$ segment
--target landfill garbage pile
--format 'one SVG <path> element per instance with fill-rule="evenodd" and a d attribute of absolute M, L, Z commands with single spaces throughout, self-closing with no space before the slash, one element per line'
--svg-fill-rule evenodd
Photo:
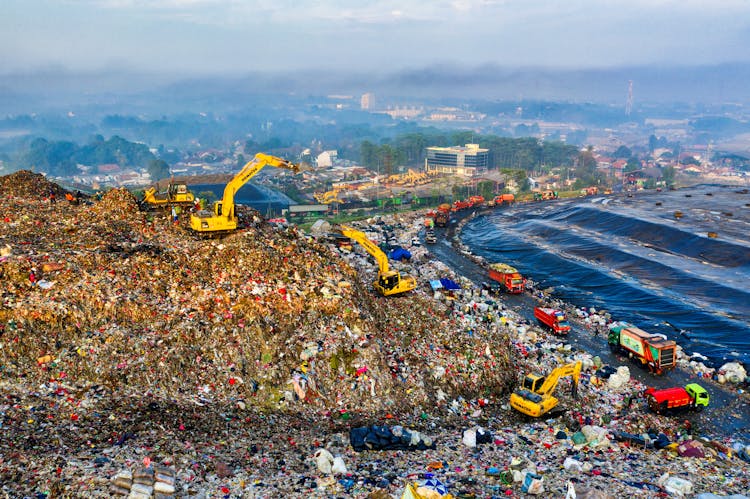
<path fill-rule="evenodd" d="M 516 383 L 507 334 L 497 331 L 467 337 L 454 321 L 446 320 L 445 307 L 420 294 L 390 299 L 377 297 L 356 269 L 345 263 L 331 247 L 290 229 L 258 224 L 218 240 L 196 238 L 183 223 L 140 211 L 136 199 L 125 189 L 110 189 L 99 202 L 83 205 L 50 202 L 38 176 L 21 172 L 0 179 L 3 188 L 0 203 L 0 286 L 3 306 L 0 310 L 0 424 L 5 449 L 0 458 L 0 482 L 10 496 L 65 490 L 89 496 L 107 497 L 111 479 L 127 465 L 156 456 L 155 465 L 179 466 L 175 487 L 184 492 L 208 473 L 197 468 L 198 447 L 226 441 L 228 432 L 272 441 L 274 422 L 283 422 L 286 432 L 296 424 L 307 429 L 323 421 L 335 426 L 340 420 L 366 423 L 384 415 L 406 418 L 447 407 L 447 400 L 477 400 L 509 391 Z"/>
<path fill-rule="evenodd" d="M 416 295 L 399 301 L 377 299 L 360 284 L 354 271 L 323 246 L 307 240 L 292 230 L 277 231 L 264 227 L 241 232 L 217 242 L 194 239 L 186 230 L 159 219 L 148 220 L 125 189 L 114 189 L 92 206 L 31 210 L 18 218 L 17 231 L 2 241 L 11 251 L 3 260 L 4 306 L 0 317 L 13 348 L 2 350 L 6 376 L 18 376 L 34 384 L 64 375 L 67 383 L 101 385 L 112 390 L 148 391 L 160 397 L 178 397 L 207 402 L 245 400 L 247 404 L 276 409 L 292 406 L 298 401 L 324 408 L 361 407 L 364 398 L 373 409 L 398 396 L 399 404 L 426 403 L 428 390 L 418 388 L 423 369 L 450 368 L 455 376 L 443 377 L 444 390 L 476 392 L 502 387 L 511 365 L 500 353 L 503 337 L 494 345 L 441 333 L 443 319 L 429 302 Z M 394 361 L 401 378 L 394 373 Z M 404 352 L 395 360 L 394 352 Z"/>
<path fill-rule="evenodd" d="M 186 228 L 188 212 L 175 225 L 168 215 L 142 213 L 128 190 L 114 189 L 92 204 L 53 203 L 31 185 L 14 185 L 0 193 L 0 487 L 7 497 L 316 497 L 399 498 L 410 488 L 422 495 L 449 492 L 455 497 L 582 497 L 747 496 L 750 491 L 750 447 L 745 442 L 702 432 L 712 422 L 701 418 L 671 418 L 652 413 L 639 395 L 645 388 L 623 365 L 615 369 L 523 319 L 505 299 L 489 295 L 412 244 L 422 218 L 390 216 L 357 225 L 382 241 L 392 232 L 412 254 L 411 263 L 393 262 L 393 267 L 418 278 L 420 288 L 401 297 L 381 298 L 370 289 L 378 267 L 357 244 L 351 252 L 287 228 L 264 225 L 256 211 L 244 214 L 248 227 L 222 239 L 200 240 Z M 568 411 L 558 418 L 521 419 L 507 404 L 509 390 L 519 387 L 518 373 L 549 373 L 555 366 L 580 359 L 583 365 L 578 400 L 570 400 L 567 378 L 556 391 Z M 452 293 L 433 292 L 425 283 L 445 277 L 462 286 Z M 728 364 L 722 370 L 728 384 L 744 379 L 745 371 Z M 363 431 L 363 439 L 351 442 L 352 432 Z"/>
<path fill-rule="evenodd" d="M 20 170 L 5 176 L 0 176 L 0 193 L 3 197 L 30 198 L 48 197 L 50 193 L 60 196 L 67 191 L 57 184 L 46 179 L 44 175 L 27 170 Z"/>

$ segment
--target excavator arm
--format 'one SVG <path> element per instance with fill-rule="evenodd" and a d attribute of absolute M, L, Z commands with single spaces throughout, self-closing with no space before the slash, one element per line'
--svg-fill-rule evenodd
<path fill-rule="evenodd" d="M 571 363 L 555 368 L 546 378 L 540 389 L 536 392 L 543 396 L 548 395 L 554 391 L 560 379 L 564 377 L 571 376 L 573 380 L 573 389 L 575 393 L 579 382 L 582 363 L 578 360 L 577 362 Z"/>
<path fill-rule="evenodd" d="M 257 153 L 242 169 L 225 187 L 222 199 L 219 215 L 227 217 L 233 216 L 234 210 L 234 197 L 237 191 L 266 166 L 270 166 L 292 170 L 296 173 L 299 171 L 299 165 L 290 162 L 290 161 L 261 153 Z"/>
<path fill-rule="evenodd" d="M 362 232 L 341 224 L 340 228 L 340 232 L 347 237 L 357 242 L 364 247 L 367 252 L 376 260 L 381 274 L 385 274 L 389 272 L 389 264 L 386 254 Z"/>
<path fill-rule="evenodd" d="M 288 169 L 296 173 L 300 171 L 300 165 L 287 160 L 258 152 L 227 184 L 224 190 L 222 200 L 215 203 L 212 216 L 204 216 L 200 213 L 191 217 L 191 228 L 198 232 L 220 232 L 233 230 L 237 228 L 237 221 L 234 198 L 237 191 L 266 166 Z"/>

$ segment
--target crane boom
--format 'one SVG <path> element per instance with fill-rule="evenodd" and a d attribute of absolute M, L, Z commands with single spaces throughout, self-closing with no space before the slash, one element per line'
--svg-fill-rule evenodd
<path fill-rule="evenodd" d="M 213 215 L 203 212 L 191 216 L 191 228 L 198 232 L 209 232 L 230 231 L 237 228 L 237 218 L 235 212 L 234 197 L 237 191 L 261 170 L 266 166 L 288 169 L 296 173 L 300 171 L 300 165 L 284 159 L 262 153 L 258 153 L 229 181 L 225 187 L 221 201 L 217 201 L 214 205 Z"/>

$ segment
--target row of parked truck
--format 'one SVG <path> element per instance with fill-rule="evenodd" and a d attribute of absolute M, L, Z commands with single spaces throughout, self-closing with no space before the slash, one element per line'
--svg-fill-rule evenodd
<path fill-rule="evenodd" d="M 610 325 L 607 341 L 611 351 L 624 354 L 654 374 L 661 374 L 676 367 L 676 342 L 659 335 L 649 333 L 627 322 L 615 322 Z M 571 327 L 564 312 L 557 309 L 545 307 L 534 307 L 534 316 L 540 324 L 558 335 L 565 335 L 570 332 Z"/>

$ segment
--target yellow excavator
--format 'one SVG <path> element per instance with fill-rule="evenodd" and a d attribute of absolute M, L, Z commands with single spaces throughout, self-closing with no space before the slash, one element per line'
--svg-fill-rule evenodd
<path fill-rule="evenodd" d="M 166 191 L 158 193 L 157 188 L 153 187 L 148 188 L 144 193 L 142 204 L 151 207 L 189 206 L 195 202 L 195 197 L 193 193 L 189 191 L 186 184 L 179 184 L 169 183 Z"/>
<path fill-rule="evenodd" d="M 347 202 L 337 196 L 344 189 L 338 188 L 333 188 L 333 189 L 324 193 L 316 193 L 312 195 L 319 203 L 324 204 L 329 204 L 336 203 L 341 204 Z"/>
<path fill-rule="evenodd" d="M 258 152 L 225 187 L 222 200 L 214 202 L 213 213 L 204 210 L 191 215 L 190 224 L 192 230 L 201 233 L 221 233 L 236 230 L 238 221 L 235 211 L 234 196 L 238 190 L 262 169 L 266 166 L 288 169 L 296 173 L 302 170 L 301 165 L 273 156 Z"/>
<path fill-rule="evenodd" d="M 367 252 L 377 261 L 379 268 L 377 278 L 374 282 L 373 285 L 377 292 L 384 296 L 389 296 L 404 293 L 412 290 L 416 288 L 416 279 L 412 276 L 402 276 L 398 271 L 390 269 L 387 256 L 383 251 L 362 232 L 341 224 L 339 231 L 345 236 L 357 242 L 364 247 Z"/>
<path fill-rule="evenodd" d="M 573 363 L 563 365 L 556 368 L 546 376 L 531 373 L 526 376 L 520 389 L 510 395 L 510 404 L 512 408 L 528 416 L 539 417 L 547 413 L 557 406 L 560 401 L 552 395 L 561 377 L 572 376 L 572 397 L 577 399 L 577 390 L 582 364 L 580 360 Z"/>

